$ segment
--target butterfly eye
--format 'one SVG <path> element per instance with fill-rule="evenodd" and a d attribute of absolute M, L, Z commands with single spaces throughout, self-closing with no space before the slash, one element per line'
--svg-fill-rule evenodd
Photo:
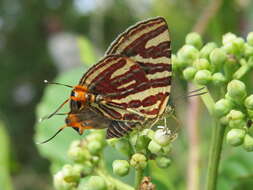
<path fill-rule="evenodd" d="M 76 101 L 77 107 L 79 109 L 80 109 L 82 105 L 80 101 Z"/>

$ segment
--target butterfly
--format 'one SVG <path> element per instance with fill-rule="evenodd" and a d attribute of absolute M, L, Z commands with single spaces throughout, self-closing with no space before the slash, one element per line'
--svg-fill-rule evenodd
<path fill-rule="evenodd" d="M 91 67 L 81 78 L 78 85 L 72 86 L 64 85 L 72 88 L 70 97 L 53 113 L 48 118 L 56 114 L 65 103 L 70 102 L 70 111 L 65 119 L 66 125 L 60 128 L 55 135 L 42 143 L 47 142 L 53 138 L 66 127 L 71 127 L 77 131 L 81 135 L 87 129 L 107 129 L 106 134 L 106 138 L 120 138 L 131 131 L 138 126 L 152 126 L 161 118 L 166 109 L 170 95 L 172 73 L 170 39 L 167 22 L 163 17 L 156 17 L 136 23 L 116 38 L 109 47 L 104 56 L 99 62 Z"/>

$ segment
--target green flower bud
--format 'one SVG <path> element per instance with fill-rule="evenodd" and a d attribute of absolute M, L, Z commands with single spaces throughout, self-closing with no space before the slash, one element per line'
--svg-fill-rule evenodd
<path fill-rule="evenodd" d="M 167 145 L 162 147 L 162 152 L 163 150 L 164 155 L 168 155 L 171 151 L 171 144 L 169 144 Z"/>
<path fill-rule="evenodd" d="M 232 129 L 227 133 L 226 137 L 227 143 L 233 146 L 238 146 L 242 144 L 244 140 L 245 134 L 246 134 L 245 130 L 241 129 Z"/>
<path fill-rule="evenodd" d="M 246 87 L 244 83 L 238 80 L 233 80 L 228 84 L 227 88 L 227 92 L 228 94 L 232 99 L 240 101 L 245 98 L 247 94 L 246 91 Z"/>
<path fill-rule="evenodd" d="M 54 176 L 53 180 L 54 186 L 57 190 L 73 190 L 73 189 L 76 185 L 76 183 L 69 183 L 64 180 L 64 176 L 62 172 L 63 171 L 58 171 L 60 172 L 57 172 Z"/>
<path fill-rule="evenodd" d="M 167 133 L 162 129 L 157 129 L 159 130 L 156 130 L 153 140 L 157 143 L 162 146 L 165 146 L 169 144 L 170 142 L 171 144 L 171 140 L 172 140 L 170 135 L 169 134 L 165 134 Z"/>
<path fill-rule="evenodd" d="M 105 140 L 105 136 L 103 132 L 104 131 L 100 131 L 100 132 L 97 130 L 90 133 L 90 134 L 86 136 L 86 140 L 89 142 L 94 141 L 98 141 L 103 144 L 104 144 Z"/>
<path fill-rule="evenodd" d="M 215 103 L 214 108 L 214 113 L 217 117 L 221 117 L 227 114 L 230 110 L 232 106 L 231 105 L 230 101 L 225 99 L 221 99 Z"/>
<path fill-rule="evenodd" d="M 73 168 L 74 167 L 70 165 L 66 165 L 62 168 L 62 172 L 61 170 L 63 177 L 63 178 L 66 182 L 70 183 L 74 182 L 78 182 L 80 178 L 80 172 L 77 170 Z"/>
<path fill-rule="evenodd" d="M 117 150 L 124 154 L 128 156 L 131 154 L 131 148 L 130 144 L 127 139 L 122 138 L 118 140 L 115 145 L 116 150 Z"/>
<path fill-rule="evenodd" d="M 211 52 L 209 57 L 212 64 L 216 66 L 216 68 L 220 68 L 221 65 L 226 61 L 227 57 L 227 56 L 224 50 L 220 48 L 216 48 Z"/>
<path fill-rule="evenodd" d="M 146 152 L 146 148 L 151 140 L 148 136 L 144 135 L 139 135 L 135 145 L 136 151 L 144 153 Z"/>
<path fill-rule="evenodd" d="M 187 68 L 183 70 L 183 75 L 186 80 L 192 80 L 194 78 L 195 74 L 197 71 L 198 70 L 194 67 L 187 67 Z"/>
<path fill-rule="evenodd" d="M 236 53 L 243 53 L 245 50 L 245 42 L 243 38 L 239 37 L 235 39 L 233 43 L 234 47 L 235 45 Z"/>
<path fill-rule="evenodd" d="M 124 176 L 128 174 L 129 172 L 130 165 L 129 165 L 128 161 L 124 160 L 115 160 L 113 163 L 113 173 L 120 176 Z"/>
<path fill-rule="evenodd" d="M 162 147 L 162 146 L 157 143 L 157 142 L 153 140 L 149 143 L 148 148 L 148 149 L 151 153 L 156 154 L 157 154 L 161 151 Z"/>
<path fill-rule="evenodd" d="M 221 120 L 219 120 L 221 125 L 226 126 L 229 124 L 229 121 L 227 117 L 225 116 L 224 116 L 219 119 Z"/>
<path fill-rule="evenodd" d="M 193 61 L 198 58 L 199 54 L 199 51 L 194 47 L 190 45 L 184 45 L 178 52 L 178 58 L 183 60 L 181 61 L 189 64 Z"/>
<path fill-rule="evenodd" d="M 194 80 L 197 84 L 204 85 L 205 85 L 212 80 L 211 72 L 207 70 L 199 70 L 195 75 Z"/>
<path fill-rule="evenodd" d="M 226 78 L 225 77 L 222 73 L 218 72 L 216 74 L 215 72 L 212 76 L 212 80 L 215 85 L 220 85 L 225 83 L 226 82 Z"/>
<path fill-rule="evenodd" d="M 102 144 L 98 141 L 92 141 L 88 142 L 88 143 L 87 147 L 89 151 L 92 155 L 96 155 L 100 153 L 103 148 Z"/>
<path fill-rule="evenodd" d="M 75 164 L 72 166 L 75 173 L 79 173 L 80 177 L 83 173 L 84 169 L 84 165 L 82 164 Z"/>
<path fill-rule="evenodd" d="M 231 33 L 225 33 L 227 34 L 223 35 L 222 40 L 223 45 L 229 44 L 233 42 L 237 37 L 235 34 Z"/>
<path fill-rule="evenodd" d="M 172 55 L 172 59 L 171 57 L 172 63 L 172 67 L 173 71 L 184 68 L 188 65 L 188 63 L 183 61 L 182 58 L 175 55 Z"/>
<path fill-rule="evenodd" d="M 244 52 L 246 57 L 250 57 L 253 56 L 253 46 L 252 46 L 247 43 L 245 44 L 245 48 Z"/>
<path fill-rule="evenodd" d="M 88 189 L 91 190 L 107 190 L 107 186 L 105 181 L 102 177 L 98 176 L 91 176 L 89 179 L 88 183 L 87 186 L 88 184 Z"/>
<path fill-rule="evenodd" d="M 171 162 L 171 160 L 170 159 L 163 156 L 162 157 L 158 157 L 156 158 L 156 162 L 158 166 L 158 167 L 163 168 L 168 168 L 170 166 Z"/>
<path fill-rule="evenodd" d="M 246 121 L 244 120 L 245 116 L 241 111 L 233 110 L 231 110 L 227 116 L 227 117 L 229 121 L 229 126 L 232 128 L 242 128 L 246 125 Z"/>
<path fill-rule="evenodd" d="M 247 113 L 250 119 L 253 119 L 253 110 L 249 109 L 247 109 Z"/>
<path fill-rule="evenodd" d="M 208 70 L 210 68 L 210 64 L 207 59 L 203 58 L 199 58 L 201 59 L 197 59 L 193 62 L 193 66 L 198 70 L 206 70 L 204 69 Z"/>
<path fill-rule="evenodd" d="M 245 150 L 249 152 L 253 151 L 253 137 L 247 134 L 246 133 L 244 140 L 243 146 Z"/>
<path fill-rule="evenodd" d="M 253 46 L 253 32 L 250 32 L 247 36 L 247 43 L 252 46 Z"/>
<path fill-rule="evenodd" d="M 144 129 L 141 133 L 141 135 L 145 135 L 146 136 L 150 139 L 152 140 L 154 136 L 155 132 L 151 129 Z"/>
<path fill-rule="evenodd" d="M 100 159 L 99 156 L 92 156 L 91 160 L 92 164 L 97 165 Z"/>
<path fill-rule="evenodd" d="M 84 161 L 86 162 L 82 163 L 83 167 L 82 172 L 83 175 L 85 176 L 89 175 L 93 172 L 94 166 L 90 161 Z"/>
<path fill-rule="evenodd" d="M 222 50 L 223 50 L 228 54 L 235 54 L 236 52 L 235 45 L 234 47 L 233 43 L 229 43 L 225 44 L 223 47 L 222 45 Z"/>
<path fill-rule="evenodd" d="M 130 165 L 136 169 L 144 169 L 147 165 L 147 161 L 146 157 L 142 154 L 138 153 L 136 153 L 131 157 L 130 164 Z"/>
<path fill-rule="evenodd" d="M 89 152 L 86 148 L 87 147 L 81 147 L 81 146 L 80 142 L 74 141 L 71 145 L 69 150 L 68 153 L 69 158 L 76 162 L 82 162 L 86 160 L 89 160 L 91 156 Z"/>
<path fill-rule="evenodd" d="M 203 58 L 208 58 L 210 53 L 211 53 L 213 49 L 217 48 L 217 44 L 213 42 L 210 42 L 208 43 L 204 46 L 203 47 L 200 51 L 200 57 Z"/>
<path fill-rule="evenodd" d="M 253 94 L 249 96 L 245 99 L 244 103 L 245 107 L 251 110 L 253 110 Z"/>
<path fill-rule="evenodd" d="M 203 45 L 201 36 L 197 33 L 195 32 L 191 32 L 193 33 L 189 33 L 186 37 L 186 44 L 191 45 L 197 48 L 198 49 L 200 49 L 202 45 Z"/>

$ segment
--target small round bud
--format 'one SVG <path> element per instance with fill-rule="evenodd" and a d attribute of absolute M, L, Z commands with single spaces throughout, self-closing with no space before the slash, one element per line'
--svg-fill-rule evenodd
<path fill-rule="evenodd" d="M 244 52 L 246 57 L 250 57 L 253 56 L 253 46 L 252 46 L 247 43 L 245 44 L 245 48 Z"/>
<path fill-rule="evenodd" d="M 75 141 L 71 144 L 69 151 L 68 150 L 68 154 L 69 158 L 76 162 L 82 162 L 86 160 L 89 160 L 91 156 L 89 152 L 86 148 L 87 147 L 81 147 L 80 141 L 78 145 Z"/>
<path fill-rule="evenodd" d="M 107 186 L 105 181 L 102 177 L 98 176 L 92 176 L 89 178 L 88 185 L 88 189 L 91 190 L 107 190 Z"/>
<path fill-rule="evenodd" d="M 222 64 L 223 63 L 224 63 L 227 58 L 227 56 L 224 50 L 220 48 L 215 48 L 211 53 L 209 57 L 212 64 L 219 68 Z"/>
<path fill-rule="evenodd" d="M 92 164 L 97 165 L 100 159 L 99 156 L 92 156 L 91 160 Z"/>
<path fill-rule="evenodd" d="M 158 167 L 163 168 L 168 168 L 170 165 L 171 164 L 171 160 L 170 159 L 163 156 L 159 157 L 156 158 L 156 162 L 158 166 Z"/>
<path fill-rule="evenodd" d="M 86 162 L 82 163 L 83 169 L 82 170 L 82 174 L 85 176 L 89 175 L 93 172 L 94 166 L 90 161 L 84 161 Z"/>
<path fill-rule="evenodd" d="M 231 110 L 227 116 L 227 117 L 229 121 L 229 126 L 232 128 L 242 128 L 246 125 L 246 121 L 244 119 L 245 115 L 240 111 L 236 110 Z"/>
<path fill-rule="evenodd" d="M 168 155 L 171 151 L 171 144 L 169 144 L 167 145 L 162 147 L 162 152 L 163 150 L 164 155 Z"/>
<path fill-rule="evenodd" d="M 192 33 L 187 34 L 186 39 L 186 44 L 191 45 L 197 48 L 198 49 L 200 49 L 201 48 L 203 43 L 202 40 L 201 36 L 197 33 L 196 32 L 192 32 Z"/>
<path fill-rule="evenodd" d="M 130 164 L 130 165 L 136 169 L 144 169 L 147 165 L 147 161 L 146 157 L 142 154 L 138 153 L 136 153 L 131 157 Z"/>
<path fill-rule="evenodd" d="M 128 161 L 124 160 L 115 160 L 113 163 L 113 173 L 120 176 L 124 176 L 128 174 L 129 172 L 130 165 L 129 165 Z"/>
<path fill-rule="evenodd" d="M 241 129 L 232 129 L 227 133 L 226 137 L 227 143 L 233 146 L 238 146 L 242 144 L 244 140 L 245 134 L 246 134 L 245 130 Z"/>
<path fill-rule="evenodd" d="M 238 80 L 233 80 L 228 84 L 227 88 L 227 92 L 228 94 L 231 98 L 239 101 L 245 98 L 247 94 L 246 91 L 246 87 L 244 83 Z"/>
<path fill-rule="evenodd" d="M 253 137 L 247 134 L 246 133 L 244 140 L 243 146 L 245 150 L 249 152 L 253 151 Z"/>
<path fill-rule="evenodd" d="M 60 171 L 56 173 L 53 178 L 54 187 L 58 190 L 72 190 L 76 185 L 76 183 L 69 183 L 64 180 L 64 176 L 62 172 L 63 171 Z"/>
<path fill-rule="evenodd" d="M 201 59 L 197 59 L 193 62 L 193 66 L 198 70 L 206 70 L 204 69 L 208 70 L 210 68 L 210 64 L 207 59 L 203 58 L 199 58 Z"/>
<path fill-rule="evenodd" d="M 62 173 L 64 177 L 63 177 L 65 181 L 69 183 L 73 182 L 77 182 L 80 178 L 80 172 L 78 170 L 74 169 L 74 167 L 70 165 L 65 165 L 62 169 Z"/>
<path fill-rule="evenodd" d="M 144 135 L 139 135 L 137 140 L 136 142 L 136 146 L 135 144 L 136 151 L 145 153 L 145 150 L 151 140 L 148 136 Z"/>
<path fill-rule="evenodd" d="M 195 75 L 194 80 L 197 84 L 204 85 L 205 85 L 212 80 L 211 72 L 207 70 L 199 70 Z"/>
<path fill-rule="evenodd" d="M 225 77 L 222 73 L 218 72 L 216 74 L 215 72 L 212 76 L 212 80 L 215 85 L 220 85 L 225 83 L 226 82 L 226 78 Z"/>
<path fill-rule="evenodd" d="M 194 67 L 187 67 L 187 68 L 183 70 L 183 75 L 186 80 L 192 80 L 194 78 L 195 74 L 197 71 L 198 70 Z"/>
<path fill-rule="evenodd" d="M 89 142 L 94 141 L 98 141 L 102 143 L 103 144 L 105 140 L 105 138 L 104 133 L 98 131 L 95 131 L 91 132 L 88 136 L 87 134 L 86 140 Z"/>
<path fill-rule="evenodd" d="M 157 154 L 161 151 L 162 147 L 162 146 L 158 144 L 158 143 L 153 140 L 149 143 L 148 148 L 148 149 L 151 153 L 156 154 Z"/>
<path fill-rule="evenodd" d="M 228 54 L 235 54 L 236 52 L 235 45 L 234 47 L 233 43 L 229 43 L 225 44 L 223 47 L 222 45 L 222 50 L 223 50 Z"/>
<path fill-rule="evenodd" d="M 249 96 L 245 99 L 244 103 L 245 107 L 251 110 L 253 110 L 253 94 Z"/>
<path fill-rule="evenodd" d="M 208 58 L 210 53 L 211 53 L 213 49 L 217 48 L 217 44 L 213 42 L 210 42 L 208 43 L 204 46 L 203 47 L 200 51 L 200 57 L 203 58 Z"/>
<path fill-rule="evenodd" d="M 231 108 L 231 104 L 230 101 L 229 101 L 225 99 L 221 99 L 215 103 L 214 108 L 214 113 L 217 117 L 221 117 L 225 115 L 229 112 Z"/>
<path fill-rule="evenodd" d="M 223 35 L 222 40 L 223 45 L 225 45 L 231 43 L 237 38 L 235 34 L 231 33 L 225 33 L 227 34 Z"/>
<path fill-rule="evenodd" d="M 229 121 L 227 117 L 225 116 L 224 116 L 219 119 L 221 120 L 219 120 L 221 125 L 226 126 L 229 124 Z"/>
<path fill-rule="evenodd" d="M 142 135 L 148 136 L 149 139 L 153 139 L 155 132 L 151 129 L 145 129 L 141 132 L 141 136 Z"/>
<path fill-rule="evenodd" d="M 159 145 L 164 146 L 168 145 L 171 141 L 171 138 L 169 134 L 166 134 L 166 130 L 165 132 L 163 129 L 160 129 L 156 130 L 153 140 L 159 144 Z"/>
<path fill-rule="evenodd" d="M 199 55 L 199 51 L 194 47 L 190 45 L 184 45 L 178 52 L 178 58 L 181 58 L 182 60 L 182 62 L 190 63 L 196 59 L 197 59 Z"/>
<path fill-rule="evenodd" d="M 176 70 L 184 68 L 189 64 L 181 59 L 183 58 L 179 57 L 181 56 L 172 55 L 172 59 L 171 57 L 172 63 L 172 67 L 173 71 Z"/>
<path fill-rule="evenodd" d="M 89 151 L 92 155 L 96 155 L 100 153 L 103 148 L 102 144 L 98 141 L 92 141 L 88 142 L 88 143 L 87 147 Z"/>
<path fill-rule="evenodd" d="M 253 46 L 253 32 L 250 32 L 247 36 L 247 43 L 252 46 Z"/>

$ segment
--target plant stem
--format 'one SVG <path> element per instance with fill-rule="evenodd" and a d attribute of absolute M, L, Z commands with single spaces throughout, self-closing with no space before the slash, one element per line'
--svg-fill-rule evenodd
<path fill-rule="evenodd" d="M 139 190 L 139 187 L 143 177 L 143 169 L 136 169 L 135 172 L 135 190 Z"/>
<path fill-rule="evenodd" d="M 225 126 L 219 125 L 217 121 L 216 124 L 214 128 L 213 129 L 211 144 L 211 146 L 209 156 L 208 168 L 207 173 L 206 190 L 214 190 L 216 189 L 217 181 L 217 177 L 221 154 L 223 141 L 225 129 Z"/>

